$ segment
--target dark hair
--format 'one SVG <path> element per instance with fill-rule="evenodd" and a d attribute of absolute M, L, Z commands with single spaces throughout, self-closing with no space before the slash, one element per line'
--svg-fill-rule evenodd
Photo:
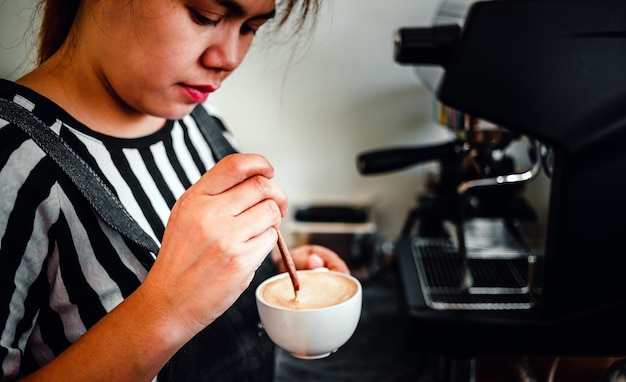
<path fill-rule="evenodd" d="M 67 38 L 73 22 L 75 18 L 80 4 L 80 0 L 70 0 L 66 1 L 52 0 L 40 0 L 38 4 L 38 9 L 43 11 L 38 44 L 38 63 L 40 64 L 52 56 L 61 46 Z"/>
<path fill-rule="evenodd" d="M 69 32 L 78 12 L 82 0 L 68 0 L 64 1 L 56 0 L 39 0 L 37 7 L 42 15 L 42 20 L 39 34 L 38 49 L 38 63 L 42 63 L 56 53 L 69 36 Z M 322 0 L 279 0 L 277 3 L 277 26 L 282 27 L 293 19 L 296 30 L 300 30 L 310 21 L 314 22 L 320 8 Z"/>

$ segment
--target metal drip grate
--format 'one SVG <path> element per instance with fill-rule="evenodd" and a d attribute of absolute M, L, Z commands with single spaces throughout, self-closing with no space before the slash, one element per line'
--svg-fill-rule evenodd
<path fill-rule="evenodd" d="M 416 238 L 413 243 L 413 255 L 418 272 L 423 293 L 427 305 L 434 309 L 463 310 L 520 310 L 529 309 L 537 302 L 529 289 L 529 265 L 528 254 L 521 251 L 513 253 L 509 250 L 501 256 L 477 257 L 468 252 L 466 268 L 453 243 L 444 239 L 432 239 Z"/>

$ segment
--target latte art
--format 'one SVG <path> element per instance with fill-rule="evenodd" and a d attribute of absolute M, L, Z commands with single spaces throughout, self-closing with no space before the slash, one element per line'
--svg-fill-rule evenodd
<path fill-rule="evenodd" d="M 291 310 L 300 310 L 317 309 L 326 307 L 336 305 L 347 300 L 355 294 L 357 290 L 357 285 L 351 280 L 340 275 L 330 273 L 322 271 L 308 272 L 298 274 L 300 286 L 297 301 L 294 297 L 294 291 L 293 286 L 289 277 L 283 277 L 267 284 L 263 288 L 261 292 L 261 296 L 268 304 Z"/>

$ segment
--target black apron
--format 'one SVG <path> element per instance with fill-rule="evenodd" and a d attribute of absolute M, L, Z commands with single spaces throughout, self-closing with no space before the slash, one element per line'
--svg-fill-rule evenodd
<path fill-rule="evenodd" d="M 239 382 L 252 381 L 272 382 L 274 377 L 274 355 L 275 347 L 260 324 L 254 293 L 257 286 L 264 280 L 276 272 L 276 267 L 269 255 L 264 263 L 259 267 L 251 284 L 231 308 L 210 325 L 198 334 L 176 353 L 159 374 L 158 382 L 169 381 L 174 382 L 187 381 L 191 382 L 212 381 L 235 381 Z"/>

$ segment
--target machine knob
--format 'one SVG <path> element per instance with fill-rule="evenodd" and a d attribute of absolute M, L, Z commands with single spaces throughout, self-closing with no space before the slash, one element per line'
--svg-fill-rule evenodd
<path fill-rule="evenodd" d="M 397 31 L 394 43 L 394 57 L 395 61 L 401 64 L 424 65 L 437 65 L 445 68 L 450 61 L 453 52 L 455 48 L 461 32 L 461 27 L 455 23 L 448 25 L 441 25 L 424 28 L 402 28 Z"/>

